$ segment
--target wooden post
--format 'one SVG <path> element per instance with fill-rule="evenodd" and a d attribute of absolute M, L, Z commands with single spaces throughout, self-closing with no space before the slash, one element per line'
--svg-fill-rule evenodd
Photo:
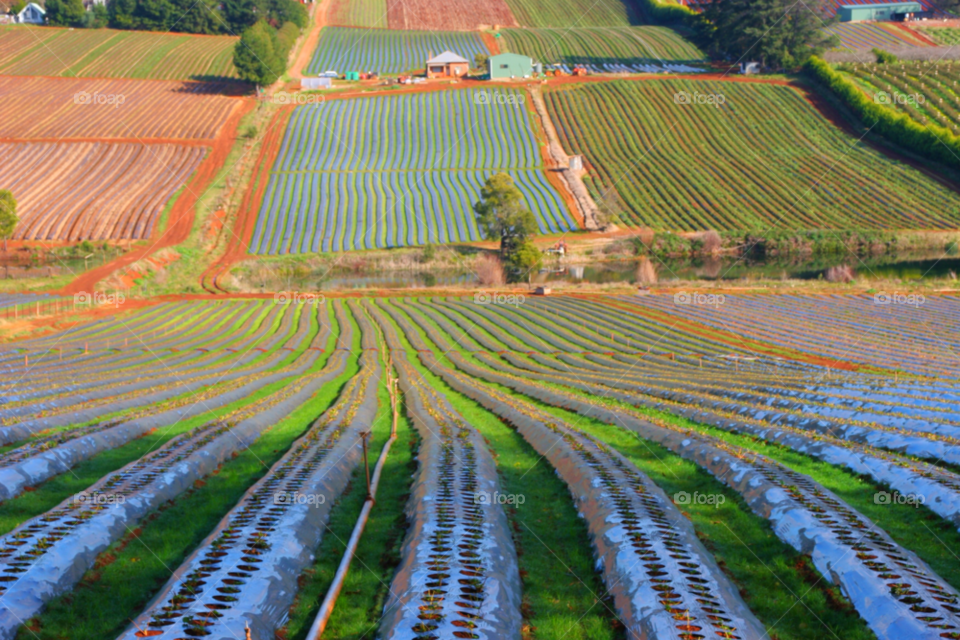
<path fill-rule="evenodd" d="M 87 354 L 88 352 L 88 342 L 85 342 L 84 350 L 84 354 Z"/>
<path fill-rule="evenodd" d="M 28 354 L 25 354 L 24 363 L 26 368 L 29 364 L 28 357 Z"/>
<path fill-rule="evenodd" d="M 366 431 L 360 434 L 362 439 L 363 453 L 364 464 L 366 476 L 367 500 L 371 499 L 370 475 L 368 462 L 367 443 L 367 438 L 370 434 L 370 432 Z"/>

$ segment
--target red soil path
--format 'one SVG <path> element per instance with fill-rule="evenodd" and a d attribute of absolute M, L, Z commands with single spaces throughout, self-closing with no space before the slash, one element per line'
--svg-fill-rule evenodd
<path fill-rule="evenodd" d="M 235 140 L 240 119 L 254 108 L 256 103 L 252 100 L 245 100 L 241 109 L 235 109 L 222 129 L 219 137 L 212 145 L 209 153 L 175 202 L 169 213 L 167 227 L 149 246 L 134 250 L 103 266 L 89 270 L 58 292 L 61 295 L 70 295 L 80 292 L 92 292 L 99 281 L 120 269 L 149 256 L 159 249 L 176 245 L 186 241 L 193 227 L 198 199 L 210 185 L 223 166 Z"/>
<path fill-rule="evenodd" d="M 324 0 L 321 2 L 315 3 L 312 10 L 313 16 L 313 20 L 311 29 L 306 36 L 295 60 L 288 71 L 290 77 L 296 79 L 302 78 L 303 69 L 307 67 L 312 59 L 313 53 L 317 46 L 321 31 L 326 24 L 326 15 L 330 0 Z"/>
<path fill-rule="evenodd" d="M 224 255 L 209 267 L 201 276 L 201 286 L 210 293 L 227 292 L 217 284 L 217 279 L 233 264 L 245 257 L 254 232 L 260 204 L 263 199 L 269 180 L 269 174 L 280 148 L 287 123 L 294 110 L 293 105 L 281 108 L 269 123 L 250 183 L 239 208 L 234 229 L 230 233 Z"/>

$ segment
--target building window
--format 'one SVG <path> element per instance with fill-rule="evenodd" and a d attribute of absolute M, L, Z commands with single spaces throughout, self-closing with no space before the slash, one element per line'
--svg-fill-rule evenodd
<path fill-rule="evenodd" d="M 509 67 L 509 65 L 507 64 L 501 64 L 500 67 L 500 69 L 508 69 Z"/>

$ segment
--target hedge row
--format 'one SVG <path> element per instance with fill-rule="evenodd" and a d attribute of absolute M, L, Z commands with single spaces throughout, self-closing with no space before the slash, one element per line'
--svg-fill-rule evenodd
<path fill-rule="evenodd" d="M 921 125 L 907 115 L 877 103 L 852 82 L 822 59 L 812 55 L 805 65 L 805 69 L 829 88 L 843 101 L 868 128 L 897 144 L 929 159 L 944 162 L 955 167 L 960 167 L 960 137 L 943 127 L 935 124 Z"/>

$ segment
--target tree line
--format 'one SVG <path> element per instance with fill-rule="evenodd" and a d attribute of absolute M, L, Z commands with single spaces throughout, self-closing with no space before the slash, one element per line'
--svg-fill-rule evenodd
<path fill-rule="evenodd" d="M 83 0 L 45 0 L 48 23 L 52 25 L 78 27 L 108 27 L 118 29 L 173 32 L 214 35 L 238 35 L 262 20 L 278 31 L 287 23 L 292 23 L 301 29 L 307 26 L 309 17 L 305 6 L 295 0 L 110 0 L 104 5 L 95 4 L 90 11 L 84 10 Z"/>

